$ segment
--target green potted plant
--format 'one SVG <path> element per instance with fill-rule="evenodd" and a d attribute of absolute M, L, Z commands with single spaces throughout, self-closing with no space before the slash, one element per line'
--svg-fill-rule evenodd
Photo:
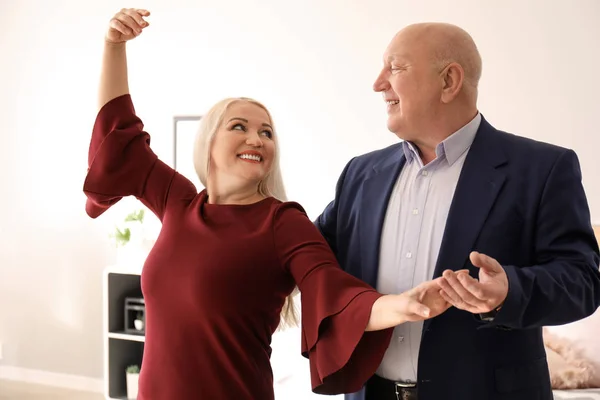
<path fill-rule="evenodd" d="M 141 263 L 147 254 L 144 247 L 145 234 L 143 225 L 145 214 L 145 209 L 139 209 L 133 211 L 127 215 L 119 226 L 115 226 L 115 229 L 111 236 L 117 248 L 117 264 L 122 264 L 129 265 Z"/>
<path fill-rule="evenodd" d="M 131 240 L 132 230 L 134 233 L 134 239 L 137 241 L 143 239 L 141 229 L 144 221 L 145 211 L 144 209 L 139 209 L 128 214 L 125 218 L 123 227 L 115 227 L 115 231 L 112 236 L 115 240 L 116 246 L 118 247 L 122 247 L 128 244 Z"/>
<path fill-rule="evenodd" d="M 139 375 L 140 369 L 138 365 L 131 365 L 126 368 L 127 400 L 133 400 L 137 399 L 138 393 L 138 387 Z"/>

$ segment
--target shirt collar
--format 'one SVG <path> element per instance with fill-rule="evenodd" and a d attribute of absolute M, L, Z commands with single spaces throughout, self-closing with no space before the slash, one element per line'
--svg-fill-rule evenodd
<path fill-rule="evenodd" d="M 471 146 L 481 122 L 481 114 L 478 112 L 476 116 L 468 123 L 457 131 L 452 134 L 436 146 L 436 158 L 438 159 L 445 158 L 450 166 L 454 164 L 467 149 Z M 409 163 L 416 159 L 420 161 L 419 152 L 417 148 L 412 142 L 404 141 L 402 144 L 403 151 L 406 158 Z"/>

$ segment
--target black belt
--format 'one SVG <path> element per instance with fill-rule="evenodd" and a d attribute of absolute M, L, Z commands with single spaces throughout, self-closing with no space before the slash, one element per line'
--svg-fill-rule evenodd
<path fill-rule="evenodd" d="M 366 385 L 366 400 L 418 400 L 416 383 L 407 383 L 391 381 L 376 375 L 373 375 L 368 381 Z"/>

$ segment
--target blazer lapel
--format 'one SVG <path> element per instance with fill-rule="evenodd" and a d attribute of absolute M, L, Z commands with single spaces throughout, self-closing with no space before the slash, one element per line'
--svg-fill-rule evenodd
<path fill-rule="evenodd" d="M 468 256 L 493 204 L 505 181 L 505 173 L 497 168 L 507 162 L 500 148 L 494 145 L 492 127 L 483 119 L 481 126 L 468 154 L 459 179 L 449 213 L 433 278 L 440 276 L 445 269 L 457 270 L 463 268 Z"/>
<path fill-rule="evenodd" d="M 399 146 L 396 153 L 378 165 L 373 167 L 374 173 L 370 178 L 366 179 L 362 189 L 361 209 L 359 222 L 361 267 L 363 280 L 372 286 L 376 287 L 379 265 L 379 258 L 382 227 L 392 189 L 405 162 L 405 157 L 401 146 Z"/>
<path fill-rule="evenodd" d="M 494 144 L 495 129 L 482 118 L 481 125 L 465 161 L 455 192 L 449 213 L 434 273 L 434 278 L 439 277 L 445 269 L 457 270 L 462 269 L 467 261 L 470 253 L 482 227 L 505 181 L 505 173 L 499 167 L 507 162 L 506 158 L 500 147 Z M 431 320 L 425 320 L 425 329 L 429 324 Z"/>

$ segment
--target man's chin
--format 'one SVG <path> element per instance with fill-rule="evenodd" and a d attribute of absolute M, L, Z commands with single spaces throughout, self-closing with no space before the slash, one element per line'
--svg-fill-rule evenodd
<path fill-rule="evenodd" d="M 402 126 L 400 122 L 396 119 L 392 117 L 390 117 L 387 122 L 387 127 L 389 131 L 393 133 L 397 136 L 401 138 L 402 134 Z"/>

